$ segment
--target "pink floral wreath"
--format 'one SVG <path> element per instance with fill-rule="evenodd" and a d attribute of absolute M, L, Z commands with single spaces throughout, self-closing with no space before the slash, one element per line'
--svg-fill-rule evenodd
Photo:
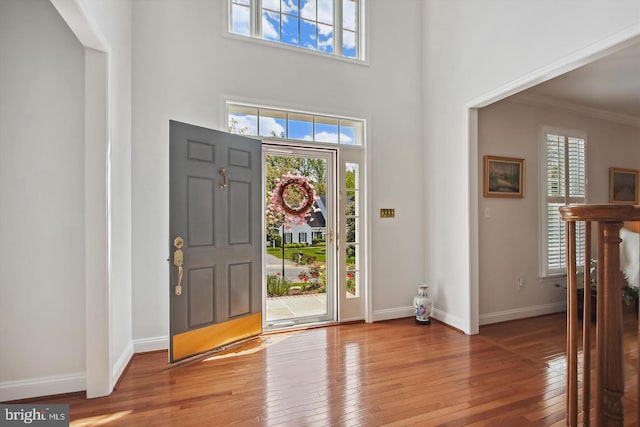
<path fill-rule="evenodd" d="M 285 175 L 277 185 L 274 192 L 276 202 L 286 214 L 293 216 L 302 218 L 305 217 L 311 208 L 315 200 L 314 191 L 312 186 L 306 177 L 299 175 Z M 304 194 L 304 203 L 297 207 L 293 207 L 288 204 L 285 199 L 286 194 L 293 186 Z"/>

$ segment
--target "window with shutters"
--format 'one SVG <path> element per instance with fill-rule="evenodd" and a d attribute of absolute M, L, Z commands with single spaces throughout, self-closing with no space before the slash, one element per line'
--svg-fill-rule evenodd
<path fill-rule="evenodd" d="M 541 278 L 566 273 L 566 229 L 565 224 L 560 215 L 559 208 L 564 205 L 571 204 L 586 204 L 587 183 L 586 174 L 586 157 L 585 136 L 563 131 L 545 131 L 543 145 L 543 185 L 541 189 L 541 214 L 543 229 L 541 245 Z M 578 249 L 577 266 L 584 266 L 584 223 L 577 223 Z"/>

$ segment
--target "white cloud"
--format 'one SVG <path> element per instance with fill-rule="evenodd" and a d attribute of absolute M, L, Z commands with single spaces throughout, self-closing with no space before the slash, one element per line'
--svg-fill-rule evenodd
<path fill-rule="evenodd" d="M 323 36 L 328 36 L 333 34 L 333 28 L 332 26 L 319 24 L 318 27 L 318 33 Z"/>
<path fill-rule="evenodd" d="M 315 141 L 320 142 L 325 142 L 338 143 L 338 134 L 334 132 L 329 132 L 323 131 L 316 134 L 316 138 Z M 349 144 L 354 140 L 348 135 L 340 132 L 340 142 L 344 144 Z M 313 141 L 313 137 L 310 135 L 305 135 L 301 140 L 309 141 Z"/>
<path fill-rule="evenodd" d="M 232 31 L 237 34 L 250 35 L 250 17 L 249 8 L 238 6 L 234 6 L 233 10 L 232 23 L 233 26 Z"/>
<path fill-rule="evenodd" d="M 350 32 L 348 31 L 344 31 L 343 34 L 343 45 L 347 48 L 354 48 L 356 45 L 355 41 L 356 43 L 355 33 Z"/>
<path fill-rule="evenodd" d="M 337 143 L 338 141 L 338 135 L 337 133 L 322 131 L 323 132 L 316 133 L 315 138 L 316 141 L 321 142 L 326 142 Z"/>
<path fill-rule="evenodd" d="M 279 11 L 280 9 L 280 0 L 262 0 L 262 4 L 263 8 L 270 9 L 270 10 Z"/>
<path fill-rule="evenodd" d="M 229 119 L 229 127 L 233 126 L 233 131 L 244 134 L 249 135 L 257 135 L 257 123 L 256 116 L 245 115 L 239 114 L 230 114 Z M 236 122 L 232 124 L 234 120 Z"/>
<path fill-rule="evenodd" d="M 307 0 L 306 2 L 303 0 L 300 16 L 305 19 L 322 22 L 333 24 L 333 0 Z"/>
<path fill-rule="evenodd" d="M 257 119 L 255 115 L 234 114 L 230 114 L 229 119 L 229 126 L 233 127 L 232 132 L 248 135 L 258 135 L 257 124 Z M 285 128 L 273 118 L 269 117 L 260 117 L 260 132 L 261 136 L 269 136 L 274 133 L 279 137 L 285 132 Z"/>
<path fill-rule="evenodd" d="M 263 136 L 269 136 L 274 134 L 279 137 L 284 134 L 285 128 L 272 117 L 260 117 L 260 134 Z"/>
<path fill-rule="evenodd" d="M 351 137 L 343 133 L 341 133 L 340 136 L 340 142 L 343 143 L 347 143 L 347 144 L 352 142 L 353 140 Z"/>
<path fill-rule="evenodd" d="M 302 1 L 302 5 L 300 14 L 302 18 L 311 20 L 315 21 L 316 19 L 316 0 L 300 0 Z"/>
<path fill-rule="evenodd" d="M 267 12 L 263 12 L 262 24 L 263 38 L 270 40 L 279 40 L 279 34 L 273 25 L 266 16 Z"/>
<path fill-rule="evenodd" d="M 354 30 L 356 29 L 356 11 L 355 2 L 348 0 L 343 0 L 343 25 L 345 29 Z"/>
<path fill-rule="evenodd" d="M 332 49 L 333 45 L 333 37 L 331 37 L 326 40 L 318 40 L 318 50 L 324 51 L 329 50 L 325 48 L 331 47 Z M 324 48 L 326 49 L 321 49 Z"/>
<path fill-rule="evenodd" d="M 293 0 L 284 0 L 282 3 L 282 12 L 285 13 L 291 14 L 292 12 L 296 12 L 298 11 L 298 7 L 296 5 Z"/>
<path fill-rule="evenodd" d="M 318 0 L 318 21 L 329 23 L 333 23 L 333 0 Z"/>

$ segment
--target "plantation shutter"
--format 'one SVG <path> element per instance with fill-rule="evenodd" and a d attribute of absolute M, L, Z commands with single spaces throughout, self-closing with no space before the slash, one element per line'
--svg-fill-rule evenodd
<path fill-rule="evenodd" d="M 568 204 L 584 204 L 586 200 L 586 172 L 585 143 L 584 139 L 553 134 L 546 134 L 546 149 L 546 226 L 547 235 L 546 248 L 546 275 L 564 273 L 566 268 L 566 232 L 565 223 L 560 216 L 559 207 Z M 577 226 L 578 246 L 578 266 L 584 266 L 584 224 L 579 222 Z"/>

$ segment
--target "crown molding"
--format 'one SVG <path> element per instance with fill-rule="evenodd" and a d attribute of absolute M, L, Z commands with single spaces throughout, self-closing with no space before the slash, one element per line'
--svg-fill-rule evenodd
<path fill-rule="evenodd" d="M 640 128 L 640 116 L 635 116 L 617 113 L 601 109 L 559 100 L 549 97 L 538 95 L 521 93 L 513 96 L 508 99 L 512 101 L 534 106 L 546 107 L 550 107 L 599 119 Z"/>

